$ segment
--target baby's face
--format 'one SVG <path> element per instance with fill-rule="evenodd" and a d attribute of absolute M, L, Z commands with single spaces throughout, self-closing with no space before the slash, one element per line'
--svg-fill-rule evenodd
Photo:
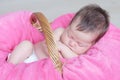
<path fill-rule="evenodd" d="M 62 43 L 66 45 L 68 47 L 74 52 L 79 55 L 80 54 L 85 53 L 94 43 L 94 41 L 97 37 L 97 35 L 92 33 L 87 33 L 80 31 L 77 30 L 76 27 L 69 26 L 63 33 L 61 36 L 61 38 L 60 38 Z"/>

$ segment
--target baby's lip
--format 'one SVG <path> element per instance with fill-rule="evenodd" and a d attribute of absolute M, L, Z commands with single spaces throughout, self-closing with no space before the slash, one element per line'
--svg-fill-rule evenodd
<path fill-rule="evenodd" d="M 70 50 L 76 54 L 78 53 L 75 51 L 75 48 L 73 51 L 73 48 L 68 45 L 66 45 Z"/>
<path fill-rule="evenodd" d="M 73 47 L 68 46 L 70 45 L 65 44 L 70 50 L 74 52 L 75 51 L 71 48 Z"/>

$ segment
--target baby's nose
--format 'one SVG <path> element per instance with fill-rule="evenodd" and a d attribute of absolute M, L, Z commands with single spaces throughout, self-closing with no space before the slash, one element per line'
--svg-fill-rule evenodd
<path fill-rule="evenodd" d="M 69 42 L 69 46 L 74 47 L 77 45 L 75 41 L 71 40 Z"/>

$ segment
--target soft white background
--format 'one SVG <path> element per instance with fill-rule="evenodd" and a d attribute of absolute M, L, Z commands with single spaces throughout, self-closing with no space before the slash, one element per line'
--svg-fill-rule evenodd
<path fill-rule="evenodd" d="M 54 20 L 57 17 L 63 14 L 71 12 L 75 12 L 79 10 L 82 7 L 88 4 L 95 3 L 99 5 L 103 8 L 107 10 L 109 12 L 110 18 L 111 23 L 112 23 L 118 27 L 120 27 L 120 0 L 0 0 L 0 14 L 4 14 L 15 11 L 24 10 L 35 11 L 33 12 L 37 11 L 41 11 L 42 12 L 46 15 L 49 20 L 50 21 Z"/>

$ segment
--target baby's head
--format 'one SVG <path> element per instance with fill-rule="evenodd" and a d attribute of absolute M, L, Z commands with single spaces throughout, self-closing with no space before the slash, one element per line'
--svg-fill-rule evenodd
<path fill-rule="evenodd" d="M 73 51 L 78 54 L 80 54 L 84 53 L 94 44 L 105 34 L 108 29 L 109 23 L 109 17 L 107 13 L 107 12 L 97 5 L 91 4 L 92 5 L 88 5 L 79 10 L 74 17 L 71 22 L 69 26 L 64 32 L 61 37 L 61 41 Z"/>

